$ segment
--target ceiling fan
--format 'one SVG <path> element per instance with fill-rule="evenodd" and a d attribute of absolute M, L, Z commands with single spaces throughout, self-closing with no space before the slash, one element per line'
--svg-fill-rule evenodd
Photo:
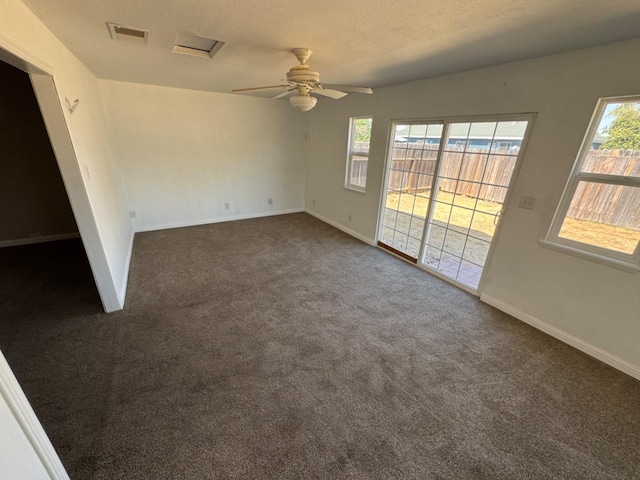
<path fill-rule="evenodd" d="M 335 99 L 343 98 L 348 93 L 358 93 L 373 94 L 372 88 L 366 87 L 361 87 L 344 85 L 324 84 L 320 82 L 319 73 L 309 69 L 307 61 L 311 54 L 311 50 L 303 48 L 297 48 L 292 50 L 292 52 L 301 64 L 293 67 L 286 73 L 286 83 L 280 85 L 250 88 L 238 89 L 232 90 L 232 93 L 242 93 L 265 90 L 276 89 L 281 89 L 285 91 L 272 98 L 277 99 L 287 97 L 295 92 L 296 94 L 289 99 L 292 106 L 304 112 L 313 108 L 317 102 L 317 98 L 310 95 L 311 93 Z"/>

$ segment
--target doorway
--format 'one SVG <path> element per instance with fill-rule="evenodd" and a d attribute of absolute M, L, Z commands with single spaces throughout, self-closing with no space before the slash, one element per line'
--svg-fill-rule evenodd
<path fill-rule="evenodd" d="M 508 201 L 509 189 L 522 156 L 533 120 L 533 115 L 516 116 L 422 122 L 396 122 L 392 124 L 392 142 L 388 157 L 384 196 L 380 214 L 379 245 L 471 292 L 478 292 L 484 270 L 489 260 L 493 241 L 498 233 L 501 218 Z"/>
<path fill-rule="evenodd" d="M 79 237 L 78 230 L 60 172 L 28 74 L 6 62 L 0 61 L 0 168 L 2 172 L 0 182 L 0 248 L 74 238 Z"/>
<path fill-rule="evenodd" d="M 123 304 L 111 273 L 104 247 L 90 203 L 86 184 L 82 176 L 61 102 L 53 75 L 53 68 L 36 56 L 18 47 L 0 34 L 0 60 L 29 74 L 30 79 L 55 157 L 57 164 L 79 233 L 90 268 L 84 271 L 94 278 L 104 310 L 111 311 L 122 309 Z M 56 452 L 34 413 L 1 351 L 0 353 L 0 404 L 4 409 L 3 422 L 12 428 L 0 440 L 11 438 L 11 443 L 21 455 L 3 455 L 3 460 L 9 460 L 6 467 L 17 472 L 28 471 L 35 476 L 36 469 L 47 473 L 47 478 L 64 480 L 69 478 Z M 90 291 L 87 298 L 92 308 L 100 309 L 95 304 L 95 292 Z M 15 311 L 11 311 L 10 318 L 22 328 L 20 316 L 15 317 Z M 73 283 L 79 279 L 72 271 L 69 278 Z M 4 302 L 3 307 L 11 309 L 9 302 Z M 9 292 L 9 298 L 13 301 L 17 297 Z M 124 300 L 124 291 L 121 296 Z"/>
<path fill-rule="evenodd" d="M 82 175 L 61 102 L 52 73 L 52 67 L 36 57 L 23 51 L 15 52 L 12 46 L 3 44 L 0 35 L 0 60 L 29 74 L 30 79 L 55 157 L 82 242 L 88 258 L 103 308 L 107 312 L 123 309 L 124 291 L 119 291 L 113 277 L 91 205 L 85 181 Z"/>

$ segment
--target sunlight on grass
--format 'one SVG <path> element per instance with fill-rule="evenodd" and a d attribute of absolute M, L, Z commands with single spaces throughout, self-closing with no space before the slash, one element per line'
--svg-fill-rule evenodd
<path fill-rule="evenodd" d="M 495 231 L 494 221 L 496 213 L 501 210 L 501 203 L 489 202 L 465 196 L 457 196 L 451 193 L 439 192 L 434 213 L 434 223 L 445 225 L 449 223 L 451 229 L 464 233 L 472 230 L 471 234 L 479 238 L 490 240 Z M 387 208 L 422 218 L 426 218 L 428 205 L 428 197 L 405 193 L 389 192 L 387 199 Z M 478 211 L 473 215 L 474 208 Z"/>
<path fill-rule="evenodd" d="M 495 232 L 495 216 L 501 209 L 502 205 L 498 203 L 485 201 L 465 196 L 457 196 L 453 194 L 440 191 L 437 198 L 438 202 L 434 211 L 434 223 L 444 226 L 449 222 L 449 228 L 457 232 L 468 233 L 478 238 L 490 241 Z M 634 252 L 640 239 L 640 231 L 598 223 L 567 218 L 564 223 L 560 235 L 565 238 L 630 254 Z M 386 208 L 411 215 L 415 217 L 426 218 L 428 205 L 428 194 L 419 194 L 388 192 Z M 470 210 L 476 209 L 475 213 Z"/>
<path fill-rule="evenodd" d="M 574 219 L 567 217 L 564 222 L 559 235 L 561 237 L 580 242 L 629 254 L 633 254 L 640 240 L 640 231 L 593 222 Z"/>

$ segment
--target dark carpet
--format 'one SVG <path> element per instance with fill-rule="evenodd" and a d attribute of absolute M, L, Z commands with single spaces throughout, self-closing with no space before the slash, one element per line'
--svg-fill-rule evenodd
<path fill-rule="evenodd" d="M 0 346 L 73 479 L 459 479 L 470 478 L 583 479 L 640 479 L 640 382 L 629 377 L 480 302 L 476 298 L 380 250 L 362 243 L 305 214 L 291 215 L 140 234 L 136 235 L 126 308 L 117 314 L 103 314 L 81 244 L 77 241 L 0 250 Z"/>

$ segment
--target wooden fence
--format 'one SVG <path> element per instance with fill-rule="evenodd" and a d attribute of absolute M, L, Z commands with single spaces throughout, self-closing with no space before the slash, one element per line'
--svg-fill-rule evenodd
<path fill-rule="evenodd" d="M 475 197 L 492 202 L 504 202 L 507 189 L 516 161 L 515 151 L 511 150 L 472 149 L 463 153 L 463 148 L 449 148 L 444 153 L 440 172 L 441 176 L 439 187 L 442 191 Z M 640 188 L 590 183 L 580 183 L 568 213 L 571 218 L 608 224 L 640 230 Z M 426 145 L 419 143 L 414 144 L 396 143 L 393 150 L 391 170 L 389 176 L 389 188 L 396 190 L 416 193 L 431 188 L 437 156 L 437 146 Z M 587 172 L 640 177 L 640 151 L 608 150 L 592 150 L 585 162 L 583 170 Z"/>
<path fill-rule="evenodd" d="M 479 148 L 465 151 L 461 148 L 448 147 L 444 152 L 440 172 L 441 179 L 439 186 L 441 191 L 470 196 L 493 202 L 504 202 L 508 184 L 515 165 L 516 157 L 513 150 L 491 150 Z M 437 156 L 437 146 L 430 147 L 419 144 L 399 144 L 403 146 L 394 148 L 393 153 L 389 187 L 396 190 L 418 192 L 431 188 Z"/>
<path fill-rule="evenodd" d="M 577 188 L 568 212 L 568 216 L 576 219 L 608 224 L 640 231 L 640 188 L 587 182 L 580 182 Z M 622 150 L 592 150 L 586 160 L 582 170 L 586 172 L 626 176 L 640 177 L 640 151 Z"/>

